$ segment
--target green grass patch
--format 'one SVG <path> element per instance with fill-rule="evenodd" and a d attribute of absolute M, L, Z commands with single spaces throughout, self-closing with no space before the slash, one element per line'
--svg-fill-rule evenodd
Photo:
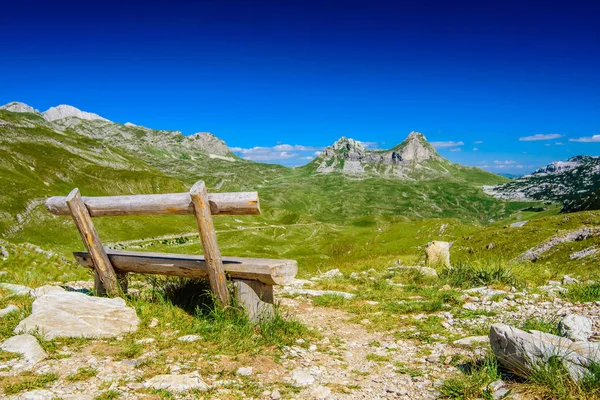
<path fill-rule="evenodd" d="M 31 373 L 24 373 L 18 376 L 10 377 L 0 378 L 0 382 L 2 382 L 4 393 L 7 395 L 13 395 L 25 391 L 30 391 L 30 390 L 43 388 L 59 379 L 57 373 L 49 373 L 36 375 Z"/>
<path fill-rule="evenodd" d="M 600 300 L 600 283 L 592 283 L 588 284 L 584 283 L 582 284 L 574 284 L 568 286 L 568 291 L 562 294 L 562 297 L 573 303 L 580 303 L 591 302 Z"/>
<path fill-rule="evenodd" d="M 97 375 L 98 371 L 94 368 L 90 367 L 81 367 L 73 374 L 68 375 L 66 378 L 69 381 L 73 382 L 86 380 L 91 378 Z"/>

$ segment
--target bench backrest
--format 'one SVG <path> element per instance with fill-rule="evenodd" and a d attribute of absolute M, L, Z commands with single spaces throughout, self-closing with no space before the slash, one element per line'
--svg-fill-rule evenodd
<path fill-rule="evenodd" d="M 198 181 L 191 189 L 189 193 L 91 197 L 82 197 L 76 187 L 67 197 L 52 197 L 46 200 L 46 208 L 52 213 L 58 215 L 71 215 L 94 264 L 97 279 L 108 293 L 114 295 L 118 293 L 117 277 L 93 224 L 91 217 L 112 216 L 191 214 L 195 215 L 204 252 L 211 288 L 223 306 L 229 304 L 229 297 L 226 285 L 223 264 L 211 215 L 231 215 L 260 214 L 258 192 L 215 193 L 208 195 L 204 181 Z"/>

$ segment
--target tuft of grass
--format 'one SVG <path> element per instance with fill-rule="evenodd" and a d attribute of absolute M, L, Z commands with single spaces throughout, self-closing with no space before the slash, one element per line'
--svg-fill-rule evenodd
<path fill-rule="evenodd" d="M 482 359 L 473 361 L 462 366 L 463 373 L 445 380 L 440 388 L 440 392 L 443 398 L 448 399 L 459 399 L 463 400 L 480 399 L 493 399 L 487 388 L 489 384 L 501 378 L 501 374 L 497 360 L 490 350 L 487 355 Z"/>
<path fill-rule="evenodd" d="M 558 323 L 557 318 L 546 319 L 539 317 L 532 317 L 534 316 L 528 318 L 521 324 L 520 328 L 527 331 L 535 330 L 537 331 L 558 335 Z"/>
<path fill-rule="evenodd" d="M 590 284 L 576 284 L 568 286 L 568 291 L 562 294 L 563 298 L 564 298 L 571 302 L 576 303 L 580 303 L 591 302 L 600 300 L 600 283 L 592 283 Z"/>
<path fill-rule="evenodd" d="M 94 368 L 90 367 L 82 367 L 78 369 L 76 373 L 68 375 L 66 378 L 69 381 L 73 382 L 86 380 L 91 378 L 97 375 L 98 371 Z"/>
<path fill-rule="evenodd" d="M 115 390 L 108 390 L 95 397 L 94 400 L 113 400 L 119 398 L 121 394 L 119 391 Z"/>
<path fill-rule="evenodd" d="M 42 388 L 58 380 L 58 375 L 55 373 L 51 373 L 35 375 L 30 373 L 26 373 L 15 377 L 6 378 L 3 388 L 5 395 L 13 395 L 25 391 Z"/>
<path fill-rule="evenodd" d="M 398 361 L 398 362 L 394 363 L 395 368 L 395 372 L 396 372 L 400 374 L 406 374 L 414 378 L 414 377 L 418 377 L 423 375 L 423 371 L 410 367 L 408 364 Z"/>
<path fill-rule="evenodd" d="M 386 355 L 380 355 L 373 353 L 369 353 L 371 354 L 367 354 L 366 358 L 368 361 L 381 362 L 388 362 L 390 361 L 390 357 Z"/>
<path fill-rule="evenodd" d="M 495 285 L 512 286 L 519 287 L 523 286 L 524 282 L 517 278 L 511 269 L 503 265 L 476 266 L 464 264 L 459 264 L 452 267 L 447 267 L 442 270 L 440 274 L 441 279 L 445 280 L 450 285 L 454 287 L 465 288 L 483 286 Z"/>
<path fill-rule="evenodd" d="M 526 384 L 528 393 L 542 399 L 575 400 L 600 399 L 600 365 L 594 362 L 590 363 L 588 370 L 589 372 L 577 382 L 571 378 L 560 357 L 551 357 L 548 362 L 537 366 L 527 380 Z"/>

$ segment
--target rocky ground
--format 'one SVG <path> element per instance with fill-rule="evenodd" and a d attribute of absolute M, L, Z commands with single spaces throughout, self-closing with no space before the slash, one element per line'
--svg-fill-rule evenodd
<path fill-rule="evenodd" d="M 0 284 L 0 294 L 6 307 L 0 311 L 0 318 L 16 318 L 20 320 L 13 336 L 0 344 L 0 386 L 8 399 L 219 398 L 305 399 L 346 398 L 366 398 L 431 399 L 441 397 L 440 388 L 446 378 L 456 375 L 466 361 L 483 356 L 489 347 L 488 331 L 491 324 L 500 322 L 521 327 L 529 320 L 555 321 L 568 314 L 586 315 L 593 323 L 592 331 L 596 335 L 600 330 L 600 302 L 577 304 L 568 303 L 558 295 L 566 288 L 561 281 L 534 290 L 502 290 L 486 287 L 462 290 L 460 303 L 429 312 L 395 314 L 398 329 L 381 329 L 378 319 L 382 314 L 376 301 L 355 300 L 356 294 L 319 289 L 338 275 L 334 273 L 280 289 L 277 294 L 283 312 L 298 319 L 315 332 L 278 349 L 237 355 L 205 352 L 210 345 L 201 336 L 170 329 L 176 322 L 136 316 L 136 310 L 119 299 L 98 299 L 85 294 L 92 282 L 76 282 L 33 289 L 17 285 Z M 520 398 L 518 385 L 500 381 L 488 390 L 496 398 Z M 344 299 L 336 305 L 322 305 L 322 296 Z M 102 336 L 102 339 L 64 339 L 64 336 L 77 336 L 77 332 L 84 336 Z M 362 308 L 359 315 L 347 305 L 360 302 Z M 505 389 L 512 386 L 513 391 L 507 394 Z"/>

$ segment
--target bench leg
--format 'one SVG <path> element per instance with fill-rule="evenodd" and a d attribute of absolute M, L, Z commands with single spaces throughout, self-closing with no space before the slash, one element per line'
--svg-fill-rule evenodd
<path fill-rule="evenodd" d="M 236 300 L 244 307 L 251 321 L 256 322 L 261 320 L 270 318 L 274 315 L 273 300 L 273 287 L 259 281 L 235 279 L 233 281 Z"/>
<path fill-rule="evenodd" d="M 97 271 L 94 271 L 94 292 L 96 296 L 106 297 L 107 294 Z M 118 283 L 121 291 L 124 295 L 128 292 L 128 281 L 127 272 L 123 272 L 115 271 Z"/>

